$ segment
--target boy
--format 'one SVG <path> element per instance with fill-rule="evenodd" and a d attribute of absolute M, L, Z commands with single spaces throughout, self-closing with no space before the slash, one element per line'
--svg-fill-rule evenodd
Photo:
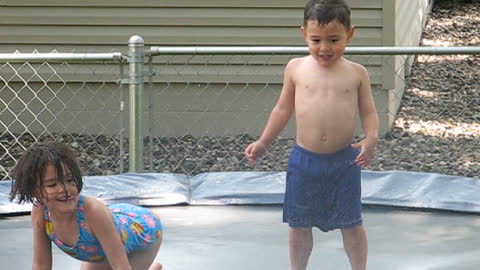
<path fill-rule="evenodd" d="M 265 128 L 259 140 L 250 144 L 244 152 L 249 162 L 254 162 L 281 131 L 285 127 L 294 110 L 296 119 L 296 143 L 290 157 L 287 170 L 287 180 L 283 214 L 283 221 L 289 224 L 290 265 L 292 270 L 305 270 L 313 246 L 312 227 L 317 227 L 323 231 L 341 229 L 345 249 L 353 270 L 366 270 L 367 242 L 361 216 L 361 201 L 360 168 L 369 164 L 378 138 L 378 118 L 371 91 L 368 73 L 362 65 L 346 60 L 343 56 L 346 45 L 351 42 L 355 29 L 350 23 L 350 9 L 344 0 L 308 0 L 304 12 L 304 24 L 301 31 L 309 49 L 309 56 L 290 60 L 285 69 L 283 87 L 278 101 L 271 113 Z M 365 138 L 357 144 L 350 144 L 353 140 L 357 111 L 361 120 Z"/>

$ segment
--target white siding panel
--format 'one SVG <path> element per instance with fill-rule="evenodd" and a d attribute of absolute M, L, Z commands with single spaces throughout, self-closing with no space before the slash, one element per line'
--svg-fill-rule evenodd
<path fill-rule="evenodd" d="M 272 7 L 293 8 L 298 7 L 303 8 L 305 1 L 303 0 L 278 0 L 274 1 L 268 0 L 224 0 L 220 1 L 214 0 L 199 0 L 195 1 L 189 0 L 138 0 L 134 1 L 128 0 L 106 1 L 90 0 L 75 1 L 74 0 L 3 0 L 0 4 L 7 6 L 55 6 L 78 7 Z M 382 0 L 350 0 L 349 3 L 352 8 L 378 8 L 382 6 Z"/>
<path fill-rule="evenodd" d="M 305 2 L 298 0 L 278 0 L 274 1 L 264 0 L 244 0 L 240 1 L 236 0 L 224 0 L 220 1 L 214 0 L 198 0 L 194 1 L 190 0 L 138 0 L 134 1 L 128 0 L 104 1 L 92 0 L 81 0 L 83 1 L 70 0 L 3 0 L 1 4 L 8 6 L 46 6 L 83 7 L 230 7 L 234 8 L 239 7 L 282 7 L 287 8 L 298 7 L 302 7 Z M 359 2 L 364 2 L 367 0 L 363 0 Z M 376 3 L 379 0 L 375 0 Z"/>
<path fill-rule="evenodd" d="M 216 64 L 218 65 L 193 64 L 185 65 L 185 63 L 177 64 L 170 63 L 167 65 L 154 65 L 154 71 L 158 74 L 152 78 L 154 82 L 187 83 L 229 83 L 244 84 L 251 83 L 264 84 L 268 83 L 277 84 L 282 84 L 284 65 L 254 65 Z M 109 65 L 93 64 L 84 65 L 80 64 L 58 65 L 29 64 L 25 65 L 21 64 L 12 65 L 16 71 L 12 68 L 2 68 L 0 76 L 10 82 L 26 82 L 31 83 L 44 82 L 66 82 L 71 83 L 75 82 L 84 83 L 90 82 L 105 83 L 115 83 L 121 78 L 118 70 L 113 70 Z M 381 66 L 372 65 L 368 67 L 370 74 L 372 84 L 380 84 Z"/>
<path fill-rule="evenodd" d="M 112 8 L 68 7 L 5 7 L 0 9 L 0 24 L 9 25 L 46 25 L 91 26 L 189 26 L 193 25 L 198 26 L 255 26 L 259 25 L 276 27 L 283 26 L 301 25 L 303 13 L 302 9 L 254 8 L 249 8 L 235 9 L 235 12 L 227 8 L 147 8 L 143 7 L 135 8 L 122 8 L 116 7 Z"/>
<path fill-rule="evenodd" d="M 228 45 L 235 46 L 305 46 L 298 27 L 303 23 L 303 8 L 306 0 L 222 0 L 140 0 L 136 1 L 126 0 L 109 1 L 97 0 L 0 0 L 0 51 L 8 53 L 17 50 L 28 53 L 33 51 L 50 52 L 54 49 L 60 52 L 106 52 L 117 51 L 126 52 L 128 39 L 132 35 L 141 35 L 146 42 L 146 47 L 155 45 L 176 46 Z M 173 95 L 185 90 L 184 84 L 193 86 L 209 84 L 208 93 L 203 97 L 208 108 L 200 122 L 198 113 L 204 111 L 201 106 L 195 111 L 186 113 L 182 108 L 153 112 L 163 121 L 160 129 L 153 132 L 163 135 L 164 127 L 169 127 L 172 134 L 223 132 L 221 128 L 212 127 L 212 121 L 217 121 L 220 127 L 225 127 L 234 135 L 250 128 L 253 117 L 259 130 L 252 130 L 252 134 L 260 133 L 281 87 L 283 70 L 289 56 L 269 57 L 267 66 L 261 56 L 235 57 L 222 56 L 216 58 L 200 57 L 194 60 L 187 56 L 156 58 L 154 69 L 159 74 L 154 79 L 154 90 L 157 95 L 152 103 L 167 105 L 195 98 L 196 92 L 186 92 L 182 100 L 164 93 L 171 90 Z M 357 29 L 351 46 L 374 46 L 393 45 L 384 43 L 384 1 L 405 1 L 403 0 L 348 0 L 352 9 L 352 22 Z M 66 70 L 59 69 L 49 83 L 66 81 L 70 85 L 74 82 L 87 86 L 91 84 L 105 84 L 104 93 L 114 94 L 125 89 L 114 83 L 118 78 L 118 66 L 94 64 L 87 66 L 66 65 Z M 214 90 L 218 87 L 232 92 L 231 84 L 239 85 L 241 90 L 246 84 L 257 86 L 242 98 L 246 99 L 243 104 L 250 104 L 247 112 L 244 108 L 230 107 L 224 118 L 218 119 L 219 113 L 225 112 L 222 106 L 232 100 L 230 96 L 217 96 Z M 377 88 L 381 87 L 384 71 L 381 57 L 369 56 L 355 56 L 351 59 L 366 65 L 370 73 L 372 84 Z M 12 72 L 4 69 L 1 76 L 22 82 L 22 78 L 13 78 Z M 40 76 L 48 77 L 53 72 L 47 69 L 38 71 Z M 180 87 L 173 89 L 163 89 L 164 81 Z M 107 108 L 113 111 L 119 102 L 116 98 Z M 385 102 L 380 97 L 385 93 L 381 91 L 375 96 L 376 102 Z M 267 86 L 268 90 L 259 98 L 257 92 Z M 43 82 L 37 77 L 32 77 L 28 83 Z M 290 127 L 287 132 L 289 137 L 294 135 L 294 129 Z M 183 113 L 185 121 L 178 121 L 178 115 Z M 169 65 L 159 65 L 165 58 Z M 85 112 L 82 118 L 89 118 L 89 112 Z M 119 127 L 108 128 L 114 133 Z M 389 107 L 384 103 L 379 108 Z M 88 97 L 77 97 L 86 101 Z M 207 60 L 207 66 L 200 60 Z M 188 131 L 181 128 L 190 127 Z M 404 0 L 409 3 L 415 0 Z M 68 73 L 73 69 L 76 73 Z M 120 123 L 118 118 L 114 123 Z"/>
<path fill-rule="evenodd" d="M 303 22 L 303 9 L 257 8 L 240 8 L 233 11 L 227 8 L 134 8 L 96 8 L 78 7 L 74 8 L 68 7 L 2 7 L 0 11 L 0 24 L 9 25 L 68 25 L 77 26 L 106 25 L 165 26 L 186 26 L 190 25 L 201 26 L 254 26 L 258 25 L 275 27 L 296 25 L 300 26 Z M 358 9 L 352 16 L 352 21 L 356 26 L 377 27 L 381 26 L 381 9 Z"/>
<path fill-rule="evenodd" d="M 143 36 L 147 44 L 160 45 L 176 44 L 181 45 L 193 44 L 198 45 L 275 45 L 280 46 L 303 45 L 303 41 L 298 27 L 282 28 L 262 27 L 233 27 L 229 28 L 223 27 L 136 27 L 131 26 L 115 27 L 58 26 L 0 26 L 0 36 L 2 36 L 2 43 L 31 44 L 77 44 L 81 45 L 98 44 L 126 44 L 130 36 L 137 34 Z M 381 45 L 381 30 L 376 28 L 358 28 L 352 44 L 364 46 L 369 45 Z"/>
<path fill-rule="evenodd" d="M 404 0 L 400 1 L 396 0 L 396 21 L 395 25 L 396 31 L 396 46 L 418 46 L 423 28 L 425 22 L 429 11 L 428 9 L 430 0 Z"/>
<path fill-rule="evenodd" d="M 382 24 L 382 10 L 380 9 L 357 9 L 359 10 L 354 10 L 352 16 L 352 24 L 356 26 L 357 27 L 375 27 L 380 28 Z"/>

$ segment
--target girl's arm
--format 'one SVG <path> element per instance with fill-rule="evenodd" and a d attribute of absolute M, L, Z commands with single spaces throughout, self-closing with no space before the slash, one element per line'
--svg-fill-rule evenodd
<path fill-rule="evenodd" d="M 34 244 L 32 270 L 52 270 L 52 257 L 51 242 L 46 233 L 44 219 L 43 215 L 44 211 L 44 206 L 33 206 L 31 213 L 31 218 L 33 233 L 33 240 Z"/>
<path fill-rule="evenodd" d="M 122 242 L 114 224 L 112 215 L 109 209 L 101 202 L 91 197 L 85 196 L 85 214 L 87 225 L 95 237 L 100 243 L 105 253 L 112 270 L 132 270 Z"/>

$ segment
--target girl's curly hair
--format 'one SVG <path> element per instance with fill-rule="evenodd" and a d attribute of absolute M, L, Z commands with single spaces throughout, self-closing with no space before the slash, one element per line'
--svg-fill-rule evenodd
<path fill-rule="evenodd" d="M 10 202 L 17 198 L 19 203 L 30 202 L 30 203 L 39 204 L 39 196 L 44 193 L 42 190 L 46 167 L 52 165 L 56 167 L 58 181 L 63 184 L 66 176 L 64 172 L 69 172 L 75 185 L 80 193 L 83 186 L 81 171 L 77 158 L 72 149 L 63 143 L 59 142 L 48 142 L 44 143 L 37 143 L 33 145 L 22 154 L 12 172 L 12 186 L 10 194 Z"/>

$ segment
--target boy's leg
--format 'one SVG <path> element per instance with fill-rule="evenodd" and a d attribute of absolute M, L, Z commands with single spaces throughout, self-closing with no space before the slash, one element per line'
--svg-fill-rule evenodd
<path fill-rule="evenodd" d="M 352 270 L 366 270 L 366 266 L 368 249 L 367 242 L 366 233 L 363 225 L 360 225 L 352 228 L 348 228 L 341 229 L 343 240 L 344 247 L 352 267 Z"/>
<path fill-rule="evenodd" d="M 291 270 L 306 270 L 308 262 L 309 257 L 313 247 L 313 241 L 312 228 L 290 227 L 289 240 L 290 260 Z"/>

